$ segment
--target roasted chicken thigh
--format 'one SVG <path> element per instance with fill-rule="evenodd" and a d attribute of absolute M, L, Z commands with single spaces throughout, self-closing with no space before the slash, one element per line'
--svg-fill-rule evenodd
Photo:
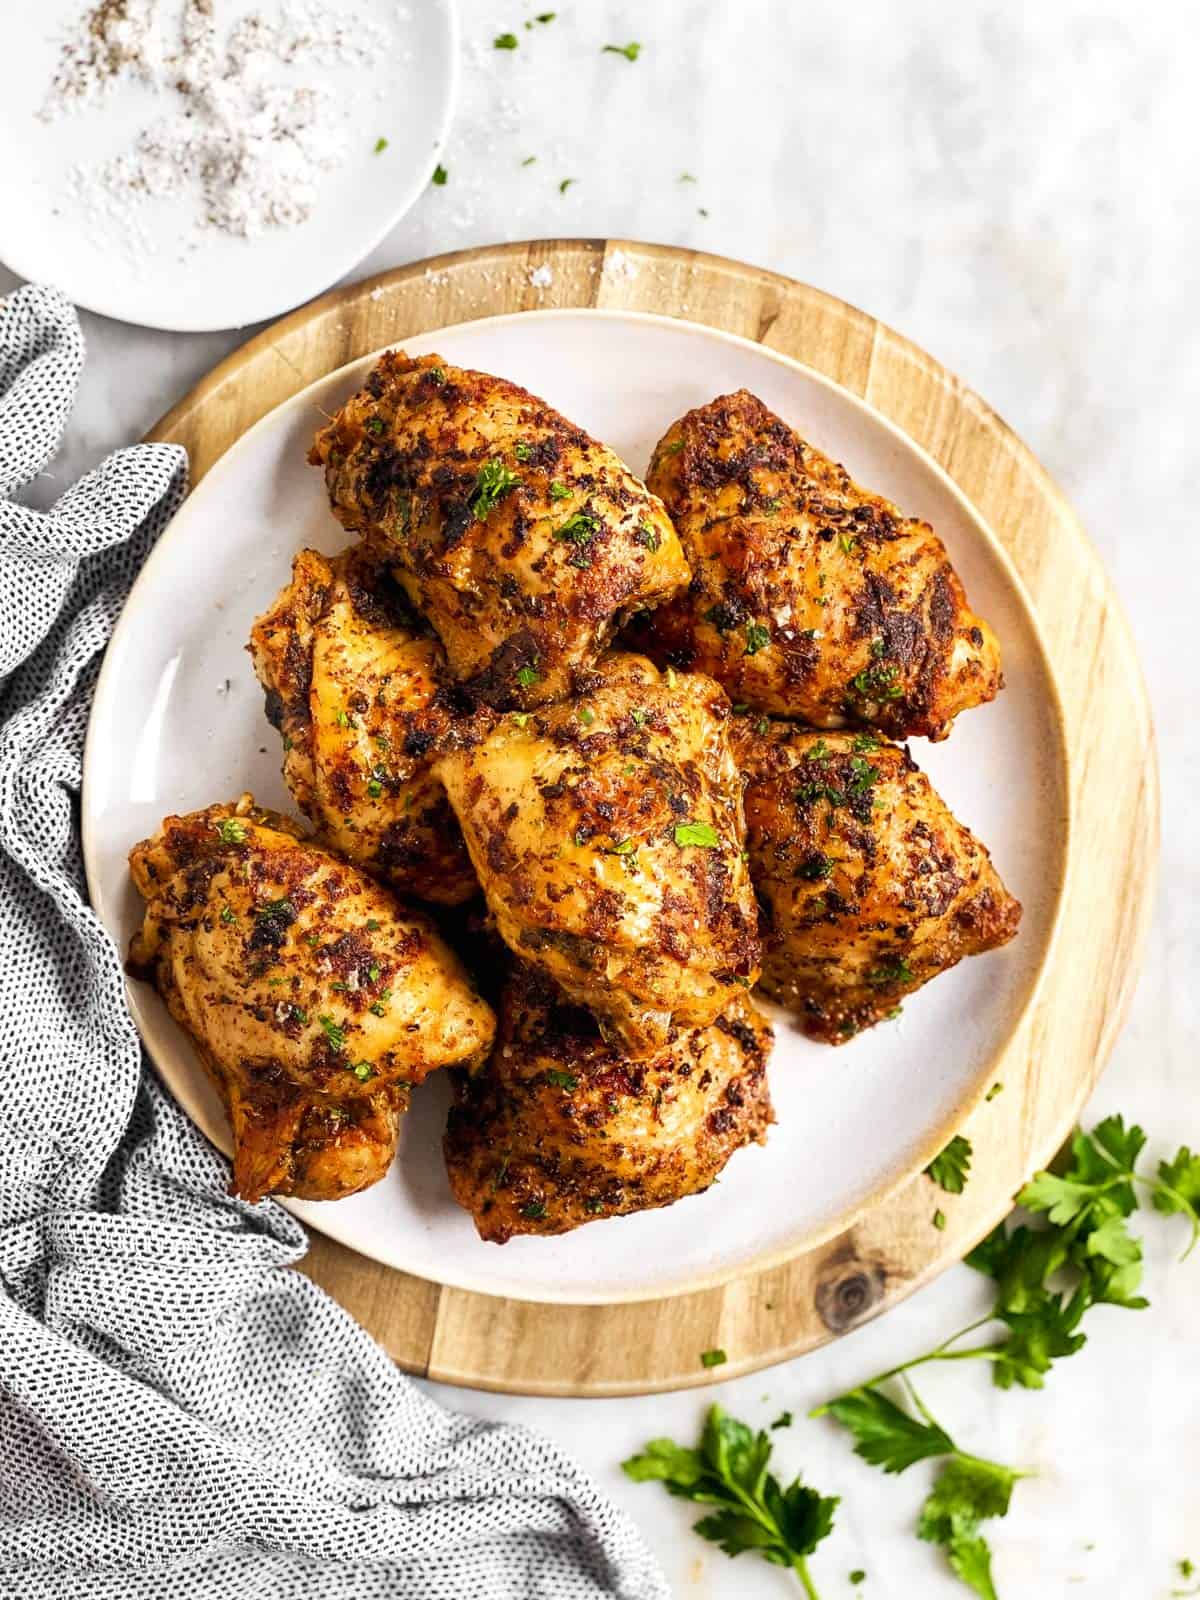
<path fill-rule="evenodd" d="M 323 466 L 334 514 L 393 565 L 410 598 L 443 640 L 451 670 L 477 697 L 495 706 L 531 706 L 569 695 L 575 673 L 592 665 L 617 628 L 634 610 L 654 606 L 686 585 L 689 574 L 677 536 L 660 503 L 614 454 L 531 394 L 503 379 L 450 366 L 434 355 L 413 359 L 392 351 L 382 357 L 364 386 L 318 434 L 309 459 Z"/>
<path fill-rule="evenodd" d="M 1022 907 L 1005 889 L 983 845 L 954 817 L 903 748 L 868 734 L 822 734 L 747 716 L 738 720 L 733 742 L 746 778 L 745 800 L 750 868 L 763 913 L 762 992 L 795 1011 L 809 1035 L 838 1044 L 890 1014 L 903 998 L 965 957 L 1002 946 L 1016 934 Z"/>
<path fill-rule="evenodd" d="M 673 518 L 694 576 L 688 591 L 635 622 L 627 642 L 664 662 L 709 673 L 725 686 L 733 701 L 823 727 L 873 726 L 899 737 L 917 734 L 944 739 L 958 713 L 995 697 L 1002 685 L 998 646 L 989 626 L 973 613 L 941 541 L 927 523 L 905 517 L 892 503 L 856 485 L 844 469 L 807 443 L 752 395 L 740 390 L 690 412 L 673 424 L 655 450 L 647 480 Z"/>
<path fill-rule="evenodd" d="M 772 1116 L 765 1066 L 772 1031 L 743 994 L 709 1027 L 675 1029 L 661 1048 L 645 1060 L 631 1061 L 603 1039 L 589 1013 L 570 1005 L 544 976 L 518 967 L 501 997 L 499 1042 L 488 1066 L 474 1074 L 458 1073 L 444 1144 L 450 1187 L 484 1239 L 502 1244 L 515 1234 L 559 1234 L 596 1219 L 660 1207 L 708 1188 L 735 1150 L 763 1138 Z"/>
<path fill-rule="evenodd" d="M 395 1153 L 398 1118 L 407 1105 L 408 1088 L 442 1066 L 476 1064 L 486 1056 L 494 1035 L 494 1016 L 431 924 L 360 872 L 303 838 L 292 822 L 256 808 L 247 795 L 238 802 L 165 819 L 158 833 L 131 851 L 131 876 L 146 901 L 144 924 L 131 945 L 130 970 L 154 984 L 174 1017 L 190 1035 L 228 1110 L 234 1138 L 233 1192 L 251 1201 L 276 1192 L 317 1199 L 338 1198 L 379 1180 Z"/>
<path fill-rule="evenodd" d="M 475 746 L 449 752 L 436 764 L 460 823 L 498 933 L 519 957 L 543 969 L 574 1002 L 588 1007 L 628 1056 L 642 1057 L 662 1049 L 675 1026 L 710 1024 L 758 974 L 757 910 L 743 853 L 744 835 L 740 780 L 732 759 L 727 730 L 728 701 L 717 685 L 705 677 L 659 673 L 645 658 L 615 654 L 602 660 L 576 700 L 505 716 Z"/>
<path fill-rule="evenodd" d="M 406 893 L 443 904 L 461 904 L 478 890 L 458 825 L 432 769 L 435 758 L 453 742 L 464 714 L 439 641 L 411 610 L 388 570 L 362 549 L 328 558 L 308 549 L 295 556 L 291 581 L 253 627 L 249 648 L 266 696 L 267 717 L 283 735 L 283 776 L 298 806 L 335 851 Z"/>

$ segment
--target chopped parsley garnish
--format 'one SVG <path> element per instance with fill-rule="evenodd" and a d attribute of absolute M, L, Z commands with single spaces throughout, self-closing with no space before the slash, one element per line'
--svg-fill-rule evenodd
<path fill-rule="evenodd" d="M 772 1431 L 791 1426 L 794 1421 L 794 1414 L 789 1410 L 785 1410 L 773 1421 L 771 1422 L 770 1427 Z"/>
<path fill-rule="evenodd" d="M 588 513 L 580 511 L 575 513 L 554 532 L 554 539 L 570 542 L 582 549 L 586 549 L 594 538 L 600 526 L 599 519 Z"/>
<path fill-rule="evenodd" d="M 685 439 L 681 437 L 663 448 L 663 454 L 670 456 L 676 455 L 682 452 L 685 446 Z"/>
<path fill-rule="evenodd" d="M 560 194 L 565 194 L 570 186 L 576 184 L 579 180 L 572 178 L 564 178 L 560 182 L 558 187 Z"/>
<path fill-rule="evenodd" d="M 620 55 L 631 62 L 637 61 L 642 46 L 637 42 L 631 42 L 623 46 L 610 44 L 603 47 L 602 53 L 612 53 Z"/>
<path fill-rule="evenodd" d="M 721 843 L 720 837 L 716 830 L 708 823 L 689 822 L 676 825 L 673 831 L 674 842 L 681 847 L 719 848 Z"/>
<path fill-rule="evenodd" d="M 436 186 L 445 186 L 448 178 L 448 169 L 440 163 L 435 167 L 431 182 Z"/>
<path fill-rule="evenodd" d="M 556 18 L 557 13 L 553 11 L 539 13 L 535 18 L 536 22 L 543 25 L 551 23 Z"/>
<path fill-rule="evenodd" d="M 853 741 L 852 748 L 855 753 L 864 754 L 876 752 L 880 747 L 878 739 L 872 733 L 864 732 L 856 735 Z"/>
<path fill-rule="evenodd" d="M 375 799 L 379 798 L 383 792 L 383 784 L 377 779 L 373 778 L 367 783 L 366 790 L 369 797 Z"/>
<path fill-rule="evenodd" d="M 748 623 L 745 632 L 745 646 L 744 655 L 753 656 L 770 644 L 771 635 L 769 630 L 766 626 L 759 623 Z"/>
<path fill-rule="evenodd" d="M 657 552 L 661 543 L 660 537 L 656 529 L 646 522 L 639 524 L 633 536 L 636 543 L 640 544 L 653 553 Z"/>
<path fill-rule="evenodd" d="M 529 460 L 532 452 L 528 444 L 519 441 L 514 448 L 514 454 L 517 460 L 523 463 Z"/>
<path fill-rule="evenodd" d="M 356 1063 L 352 1069 L 354 1076 L 361 1082 L 367 1082 L 374 1074 L 374 1069 L 370 1063 L 364 1060 Z"/>
<path fill-rule="evenodd" d="M 523 729 L 531 719 L 533 713 L 527 712 L 512 713 L 512 720 L 518 727 Z"/>
<path fill-rule="evenodd" d="M 540 675 L 535 667 L 531 665 L 526 665 L 517 670 L 516 677 L 518 684 L 524 687 L 531 687 L 539 681 Z"/>
<path fill-rule="evenodd" d="M 998 1081 L 989 1088 L 984 1098 L 986 1102 L 991 1102 L 999 1094 L 1003 1091 L 1004 1085 L 1002 1081 Z"/>
<path fill-rule="evenodd" d="M 849 554 L 853 549 L 856 542 L 855 536 L 849 536 L 844 533 L 839 533 L 838 537 L 839 547 L 844 554 Z"/>
<path fill-rule="evenodd" d="M 267 902 L 255 908 L 255 914 L 258 919 L 292 920 L 295 916 L 295 910 L 293 904 L 288 898 L 284 897 Z"/>
<path fill-rule="evenodd" d="M 436 366 L 427 370 L 431 380 L 438 386 L 444 386 L 447 381 L 445 370 L 441 366 Z"/>
<path fill-rule="evenodd" d="M 468 505 L 475 519 L 482 522 L 505 495 L 521 482 L 520 478 L 499 460 L 491 460 L 479 469 L 474 486 L 468 499 Z"/>
<path fill-rule="evenodd" d="M 237 917 L 231 906 L 225 903 L 220 913 L 220 918 L 221 922 L 228 925 L 237 922 Z"/>
<path fill-rule="evenodd" d="M 934 1211 L 931 1221 L 934 1228 L 940 1231 L 944 1230 L 946 1225 L 946 1217 L 944 1212 L 940 1208 Z"/>
<path fill-rule="evenodd" d="M 828 747 L 824 738 L 819 738 L 805 754 L 805 761 L 824 763 L 829 757 Z"/>
<path fill-rule="evenodd" d="M 826 855 L 817 852 L 808 856 L 796 870 L 796 876 L 801 879 L 814 882 L 828 879 L 832 873 L 832 863 Z"/>
<path fill-rule="evenodd" d="M 543 1075 L 550 1084 L 569 1091 L 575 1090 L 578 1086 L 578 1079 L 576 1075 L 556 1069 L 546 1069 Z"/>
<path fill-rule="evenodd" d="M 770 719 L 764 716 L 759 719 L 755 726 L 755 732 L 760 736 L 764 736 L 769 732 L 770 726 Z"/>
<path fill-rule="evenodd" d="M 529 1220 L 538 1220 L 544 1218 L 546 1214 L 546 1207 L 544 1203 L 539 1201 L 530 1201 L 521 1207 L 519 1215 Z"/>
<path fill-rule="evenodd" d="M 290 1009 L 293 1019 L 302 1024 L 307 1024 L 309 1020 L 307 1011 L 303 1008 L 293 1004 Z"/>
<path fill-rule="evenodd" d="M 549 487 L 549 495 L 552 500 L 559 500 L 571 497 L 573 491 L 566 485 L 557 481 L 552 481 Z"/>
<path fill-rule="evenodd" d="M 701 1365 L 706 1368 L 710 1369 L 727 1362 L 727 1353 L 722 1348 L 713 1348 L 702 1352 L 700 1357 Z"/>
<path fill-rule="evenodd" d="M 247 836 L 244 824 L 238 818 L 225 818 L 220 820 L 214 825 L 222 843 L 240 843 L 245 842 Z"/>
<path fill-rule="evenodd" d="M 368 918 L 365 923 L 366 930 L 373 931 L 378 930 L 381 925 L 378 919 L 374 918 Z"/>
<path fill-rule="evenodd" d="M 630 714 L 632 720 L 636 726 L 643 727 L 648 719 L 649 713 L 643 708 L 638 707 L 632 709 Z"/>
<path fill-rule="evenodd" d="M 367 432 L 377 436 L 382 435 L 385 429 L 385 424 L 382 418 L 374 416 L 369 418 L 364 422 L 364 427 Z"/>
<path fill-rule="evenodd" d="M 636 842 L 632 839 L 627 838 L 614 843 L 611 849 L 611 853 L 620 856 L 625 856 L 633 854 L 636 849 Z"/>
<path fill-rule="evenodd" d="M 903 687 L 899 679 L 899 670 L 894 664 L 879 662 L 855 676 L 851 681 L 851 689 L 862 699 L 868 701 L 887 701 L 899 699 L 903 693 Z"/>
<path fill-rule="evenodd" d="M 538 159 L 536 155 L 531 155 L 524 159 L 520 164 L 524 168 L 536 163 Z"/>
<path fill-rule="evenodd" d="M 678 181 L 681 183 L 695 183 L 699 180 L 692 174 L 686 171 L 679 174 Z"/>
<path fill-rule="evenodd" d="M 373 153 L 378 154 L 383 152 L 389 146 L 389 141 L 385 136 L 380 136 L 376 141 Z"/>
<path fill-rule="evenodd" d="M 595 721 L 595 715 L 593 710 L 588 706 L 584 705 L 579 708 L 577 713 L 579 721 L 585 726 L 589 726 Z"/>
<path fill-rule="evenodd" d="M 339 728 L 346 729 L 353 729 L 356 725 L 353 718 L 346 713 L 343 709 L 339 709 L 335 715 L 335 723 Z"/>
<path fill-rule="evenodd" d="M 956 1135 L 925 1169 L 925 1174 L 947 1193 L 958 1194 L 962 1192 L 969 1174 L 973 1152 L 971 1142 L 962 1135 Z"/>
<path fill-rule="evenodd" d="M 516 50 L 520 44 L 516 35 L 510 32 L 506 32 L 496 36 L 493 42 L 494 48 L 500 50 Z"/>
<path fill-rule="evenodd" d="M 331 1016 L 323 1014 L 318 1017 L 319 1024 L 332 1050 L 339 1053 L 345 1048 L 345 1030 L 337 1024 Z"/>
<path fill-rule="evenodd" d="M 883 963 L 867 972 L 867 981 L 872 987 L 881 988 L 896 983 L 912 981 L 914 975 L 905 958 L 900 958 L 896 961 Z"/>

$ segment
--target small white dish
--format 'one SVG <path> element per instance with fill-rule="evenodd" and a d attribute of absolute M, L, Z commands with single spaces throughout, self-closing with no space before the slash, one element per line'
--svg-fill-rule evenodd
<path fill-rule="evenodd" d="M 866 484 L 930 520 L 946 542 L 973 602 L 1000 636 L 1008 686 L 995 704 L 964 714 L 947 743 L 913 742 L 913 752 L 957 814 L 988 844 L 1004 880 L 1025 906 L 1020 936 L 1006 949 L 967 961 L 907 1002 L 902 1016 L 835 1050 L 807 1040 L 778 1012 L 771 1081 L 778 1120 L 765 1147 L 739 1151 L 710 1192 L 657 1212 L 601 1221 L 564 1237 L 483 1244 L 449 1194 L 439 1149 L 449 1088 L 440 1073 L 414 1094 L 394 1168 L 377 1187 L 338 1203 L 292 1203 L 303 1220 L 369 1256 L 440 1283 L 534 1301 L 606 1303 L 698 1289 L 789 1257 L 840 1230 L 930 1161 L 993 1081 L 994 1064 L 1033 995 L 1055 927 L 1068 841 L 1067 768 L 1057 694 L 1031 613 L 1009 560 L 950 480 L 915 444 L 861 401 L 800 364 L 735 336 L 660 316 L 577 310 L 513 314 L 419 335 L 405 348 L 501 374 L 532 389 L 644 471 L 654 442 L 680 413 L 743 384 Z M 320 380 L 259 421 L 218 461 L 182 508 L 145 565 L 107 651 L 88 732 L 83 799 L 84 852 L 93 904 L 122 950 L 141 919 L 141 904 L 127 873 L 127 851 L 164 817 L 252 790 L 261 803 L 294 811 L 279 775 L 280 752 L 244 647 L 252 620 L 288 578 L 293 551 L 307 544 L 332 552 L 347 542 L 329 511 L 321 475 L 303 461 L 314 430 L 364 379 L 371 357 Z M 213 1141 L 229 1149 L 226 1119 L 189 1043 L 148 985 L 130 983 L 129 1004 L 153 1059 L 183 1105 Z"/>
<path fill-rule="evenodd" d="M 4 49 L 0 54 L 0 143 L 5 155 L 4 207 L 0 208 L 0 260 L 24 279 L 55 284 L 76 304 L 123 321 L 174 331 L 201 331 L 241 326 L 271 318 L 322 292 L 356 265 L 402 217 L 429 184 L 446 139 L 457 91 L 459 44 L 455 0 L 329 0 L 324 17 L 343 15 L 373 41 L 368 63 L 336 58 L 280 69 L 292 85 L 318 84 L 334 97 L 334 115 L 345 140 L 345 159 L 318 177 L 315 203 L 307 220 L 290 227 L 271 226 L 249 239 L 198 223 L 203 211 L 192 186 L 177 197 L 149 199 L 130 212 L 125 199 L 98 207 L 79 200 L 72 176 L 129 150 L 138 132 L 180 104 L 172 88 L 126 78 L 104 96 L 48 121 L 41 116 L 64 44 L 77 33 L 90 0 L 41 0 L 4 8 Z M 284 0 L 219 0 L 216 10 L 219 40 L 246 13 L 275 16 Z M 160 8 L 174 25 L 183 0 L 167 0 Z"/>

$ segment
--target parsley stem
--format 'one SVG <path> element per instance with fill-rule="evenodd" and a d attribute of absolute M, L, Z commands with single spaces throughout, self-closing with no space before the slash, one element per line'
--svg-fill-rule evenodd
<path fill-rule="evenodd" d="M 792 1568 L 798 1577 L 808 1600 L 820 1600 L 811 1580 L 804 1557 L 793 1553 L 791 1559 Z"/>

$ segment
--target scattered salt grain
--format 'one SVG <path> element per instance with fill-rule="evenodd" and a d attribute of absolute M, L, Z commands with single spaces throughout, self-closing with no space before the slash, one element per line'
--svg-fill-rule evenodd
<path fill-rule="evenodd" d="M 530 270 L 528 274 L 528 281 L 531 287 L 540 290 L 550 287 L 554 280 L 553 269 L 547 264 L 543 264 Z"/>
<path fill-rule="evenodd" d="M 623 251 L 618 248 L 610 252 L 604 261 L 604 274 L 615 279 L 631 280 L 637 277 L 640 269 L 637 263 Z"/>
<path fill-rule="evenodd" d="M 73 198 L 93 224 L 113 223 L 134 248 L 148 252 L 152 243 L 139 215 L 150 201 L 183 196 L 198 200 L 197 224 L 244 237 L 298 225 L 310 216 L 323 176 L 343 164 L 347 154 L 346 98 L 328 85 L 330 68 L 362 68 L 379 60 L 394 46 L 390 32 L 377 23 L 306 0 L 241 15 L 219 40 L 212 0 L 99 0 L 80 18 L 64 45 L 41 115 L 46 121 L 110 95 L 124 84 L 150 85 L 170 110 L 141 128 L 128 147 L 102 163 L 77 165 L 71 176 Z"/>

